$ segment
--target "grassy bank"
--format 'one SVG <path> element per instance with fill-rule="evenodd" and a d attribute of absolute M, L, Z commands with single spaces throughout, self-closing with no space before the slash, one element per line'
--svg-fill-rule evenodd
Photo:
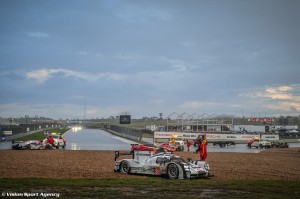
<path fill-rule="evenodd" d="M 218 181 L 213 179 L 185 180 L 171 180 L 158 177 L 148 177 L 146 178 L 118 179 L 42 179 L 38 178 L 34 179 L 0 179 L 0 187 L 2 193 L 46 193 L 59 193 L 61 198 L 146 198 L 208 198 L 282 198 L 300 198 L 300 181 L 278 180 L 238 180 Z"/>
<path fill-rule="evenodd" d="M 42 131 L 28 135 L 25 135 L 25 136 L 14 139 L 15 141 L 19 141 L 34 140 L 41 140 L 45 139 L 46 136 L 44 132 L 45 132 L 45 130 Z M 63 134 L 70 129 L 67 128 L 53 128 L 55 129 L 47 130 L 47 132 L 54 133 L 55 133 L 59 134 L 57 133 Z"/>

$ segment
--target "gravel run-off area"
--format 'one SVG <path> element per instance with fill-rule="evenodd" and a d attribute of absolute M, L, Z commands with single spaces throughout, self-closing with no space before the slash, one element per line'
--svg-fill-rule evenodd
<path fill-rule="evenodd" d="M 114 151 L 85 151 L 57 150 L 0 150 L 0 155 L 1 159 L 0 166 L 0 178 L 90 178 L 145 178 L 148 176 L 132 175 L 127 175 L 113 172 L 114 164 Z M 207 161 L 210 165 L 211 171 L 214 176 L 213 178 L 218 180 L 237 179 L 267 179 L 300 180 L 300 148 L 290 148 L 286 149 L 272 149 L 257 153 L 209 153 Z M 175 152 L 183 158 L 199 159 L 199 155 L 191 152 Z M 125 156 L 119 158 L 127 158 Z"/>

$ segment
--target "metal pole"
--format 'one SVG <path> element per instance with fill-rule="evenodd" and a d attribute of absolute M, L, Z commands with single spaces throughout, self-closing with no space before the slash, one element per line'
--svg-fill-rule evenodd
<path fill-rule="evenodd" d="M 203 118 L 203 116 L 207 113 L 205 113 L 201 115 L 198 114 L 198 117 L 196 118 L 197 120 L 197 133 L 199 130 L 199 119 Z M 196 114 L 197 114 L 197 113 L 196 112 Z"/>
<path fill-rule="evenodd" d="M 187 113 L 185 112 L 183 113 L 176 118 L 181 118 L 182 120 L 182 132 L 183 130 L 183 115 Z M 177 132 L 178 130 L 178 125 L 177 126 Z M 178 124 L 178 122 L 176 123 Z"/>
<path fill-rule="evenodd" d="M 168 126 L 168 121 L 169 117 L 176 113 L 177 112 L 174 112 L 168 116 L 167 117 L 167 131 L 169 131 Z"/>

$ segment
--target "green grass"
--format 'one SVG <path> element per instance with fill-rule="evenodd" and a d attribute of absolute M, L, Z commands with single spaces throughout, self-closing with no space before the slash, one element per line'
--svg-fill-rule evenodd
<path fill-rule="evenodd" d="M 44 130 L 33 134 L 22 136 L 24 137 L 20 137 L 13 140 L 18 141 L 35 140 L 42 140 L 46 138 L 44 137 L 48 136 L 43 133 L 46 131 L 52 133 L 58 133 L 63 134 L 68 130 L 70 129 L 64 128 L 56 128 L 49 130 Z"/>
<path fill-rule="evenodd" d="M 294 198 L 300 198 L 300 181 L 280 180 L 238 180 L 218 181 L 213 179 L 185 180 L 171 180 L 158 177 L 149 177 L 145 178 L 117 179 L 44 179 L 37 178 L 33 179 L 28 178 L 16 179 L 5 178 L 0 180 L 0 191 L 6 193 L 21 193 L 25 192 L 30 193 L 41 193 L 45 192 L 52 193 L 60 193 L 60 198 L 133 198 L 177 198 L 204 198 L 208 197 L 215 198 Z"/>

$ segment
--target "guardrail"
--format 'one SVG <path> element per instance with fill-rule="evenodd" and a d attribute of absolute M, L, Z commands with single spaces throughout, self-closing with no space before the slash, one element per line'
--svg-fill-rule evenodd
<path fill-rule="evenodd" d="M 119 126 L 111 125 L 110 127 L 107 131 L 120 137 L 122 137 L 139 142 L 141 141 L 142 137 L 142 130 L 131 128 Z"/>
<path fill-rule="evenodd" d="M 5 136 L 5 140 L 8 141 L 14 140 L 14 139 L 22 137 L 28 135 L 43 131 L 54 129 L 56 127 L 50 127 L 52 128 L 38 129 L 40 130 L 30 131 L 26 133 L 16 134 L 18 135 Z"/>

